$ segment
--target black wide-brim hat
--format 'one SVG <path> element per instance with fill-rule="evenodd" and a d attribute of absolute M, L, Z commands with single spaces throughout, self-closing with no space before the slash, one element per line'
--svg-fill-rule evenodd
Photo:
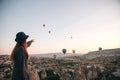
<path fill-rule="evenodd" d="M 27 35 L 23 32 L 18 32 L 16 35 L 15 41 L 20 43 L 26 40 L 29 36 Z"/>

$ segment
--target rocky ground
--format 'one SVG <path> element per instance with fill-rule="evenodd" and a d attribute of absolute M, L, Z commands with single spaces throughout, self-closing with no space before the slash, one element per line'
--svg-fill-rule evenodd
<path fill-rule="evenodd" d="M 37 77 L 36 78 L 39 76 L 41 79 L 42 80 L 87 80 L 85 79 L 90 80 L 120 80 L 120 61 L 119 57 L 100 57 L 92 59 L 86 60 L 78 58 L 76 59 L 77 58 L 72 59 L 68 58 L 57 59 L 49 58 L 43 58 L 31 57 L 30 61 L 28 62 L 29 66 L 29 71 L 32 71 L 34 73 L 38 72 L 38 76 L 37 75 L 33 75 Z M 13 64 L 9 59 L 9 55 L 0 55 L 0 80 L 11 80 L 11 75 L 13 68 Z"/>

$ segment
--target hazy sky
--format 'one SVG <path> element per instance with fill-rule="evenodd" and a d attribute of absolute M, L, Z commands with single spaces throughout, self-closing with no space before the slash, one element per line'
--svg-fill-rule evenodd
<path fill-rule="evenodd" d="M 30 36 L 27 40 L 35 39 L 35 41 L 32 46 L 28 49 L 30 54 L 35 53 L 42 53 L 57 52 L 61 52 L 62 49 L 65 48 L 70 52 L 74 49 L 75 49 L 77 53 L 86 53 L 89 51 L 93 51 L 98 49 L 98 47 L 102 47 L 103 49 L 120 48 L 120 0 L 0 0 L 0 53 L 6 53 L 10 54 L 12 50 L 16 43 L 14 40 L 17 32 L 23 31 L 24 32 Z M 51 32 L 51 34 L 48 33 L 49 29 Z M 47 26 L 43 27 L 43 25 L 44 24 Z M 71 38 L 72 35 L 72 40 Z"/>

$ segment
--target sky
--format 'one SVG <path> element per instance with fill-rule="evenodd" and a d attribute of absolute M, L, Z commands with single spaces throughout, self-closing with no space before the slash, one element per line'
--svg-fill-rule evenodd
<path fill-rule="evenodd" d="M 101 48 L 106 49 L 120 48 L 120 0 L 0 0 L 0 53 L 5 53 L 10 54 L 16 43 L 15 40 L 16 34 L 21 31 L 26 32 L 24 33 L 30 36 L 27 40 L 28 41 L 32 39 L 36 40 L 35 41 L 28 49 L 29 53 L 32 54 L 52 53 L 56 52 L 60 52 L 63 48 L 67 49 L 67 53 L 71 53 L 73 49 L 76 50 L 76 53 L 86 53 L 90 51 L 93 51 L 98 50 L 99 47 L 103 47 Z M 49 35 L 48 31 L 52 31 Z M 43 24 L 45 24 L 45 27 L 43 27 Z"/>

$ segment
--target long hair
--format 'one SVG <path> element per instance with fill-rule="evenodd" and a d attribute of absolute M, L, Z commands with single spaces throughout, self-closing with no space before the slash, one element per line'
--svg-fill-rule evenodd
<path fill-rule="evenodd" d="M 13 49 L 11 54 L 10 59 L 12 61 L 14 61 L 14 56 L 17 49 L 21 46 L 23 46 L 24 50 L 25 50 L 25 54 L 27 54 L 27 61 L 29 59 L 29 55 L 27 49 L 27 45 L 26 40 L 21 43 L 17 43 Z"/>

